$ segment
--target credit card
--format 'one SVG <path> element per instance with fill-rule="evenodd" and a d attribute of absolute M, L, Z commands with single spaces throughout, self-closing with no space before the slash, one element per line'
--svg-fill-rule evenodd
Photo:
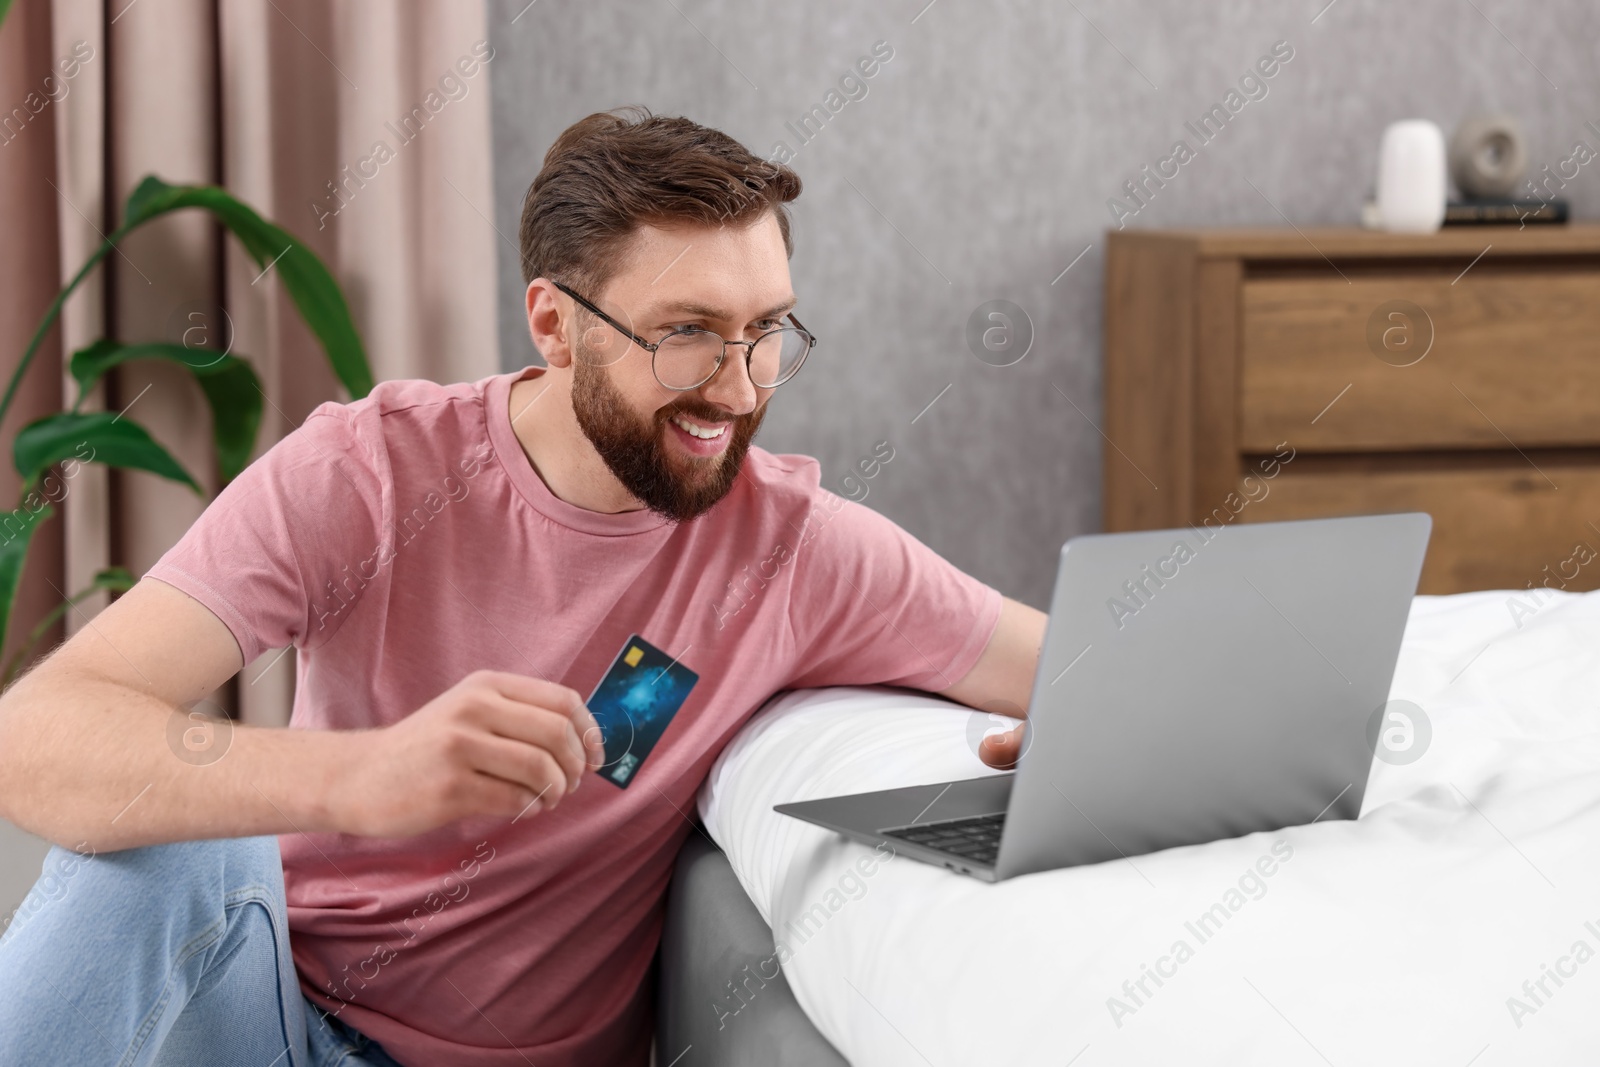
<path fill-rule="evenodd" d="M 586 703 L 601 730 L 606 760 L 596 774 L 620 788 L 627 788 L 698 680 L 697 674 L 635 634 L 626 641 Z"/>

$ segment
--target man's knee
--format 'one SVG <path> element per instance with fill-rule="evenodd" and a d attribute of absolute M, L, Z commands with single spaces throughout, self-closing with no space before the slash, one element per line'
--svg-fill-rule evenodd
<path fill-rule="evenodd" d="M 117 871 L 126 876 L 178 879 L 187 882 L 214 882 L 230 888 L 262 881 L 276 881 L 282 878 L 281 860 L 276 837 L 270 836 L 196 840 L 148 846 L 86 856 L 89 863 L 104 863 L 107 869 Z M 51 853 L 67 852 L 58 848 Z"/>
<path fill-rule="evenodd" d="M 99 907 L 116 907 L 118 898 L 175 904 L 185 896 L 221 903 L 228 894 L 241 889 L 259 888 L 266 897 L 281 895 L 281 860 L 275 836 L 180 842 L 98 853 L 88 849 L 68 849 L 56 845 L 47 854 L 38 880 L 20 906 L 3 925 L 8 934 L 48 911 L 63 908 L 71 911 L 77 898 Z"/>

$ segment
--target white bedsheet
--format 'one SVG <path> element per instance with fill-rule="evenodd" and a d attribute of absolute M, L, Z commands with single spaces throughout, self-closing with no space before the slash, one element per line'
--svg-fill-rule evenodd
<path fill-rule="evenodd" d="M 1416 599 L 1391 694 L 1423 707 L 1434 733 L 1425 755 L 1405 767 L 1376 761 L 1359 821 L 1326 822 L 1092 866 L 1031 875 L 992 885 L 900 857 L 872 866 L 873 850 L 770 810 L 774 803 L 986 774 L 966 740 L 971 713 L 936 697 L 893 689 L 835 688 L 784 693 L 754 718 L 721 756 L 699 798 L 702 817 L 775 934 L 788 982 L 818 1027 L 856 1067 L 1001 1064 L 1455 1065 L 1572 1064 L 1600 1062 L 1600 619 L 1600 594 L 1548 596 L 1533 614 L 1514 618 L 1507 591 Z M 1202 929 L 1192 925 L 1218 903 L 1228 914 Z"/>

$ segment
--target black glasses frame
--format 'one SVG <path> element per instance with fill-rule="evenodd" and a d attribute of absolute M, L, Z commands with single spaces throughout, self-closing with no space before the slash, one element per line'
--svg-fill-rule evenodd
<path fill-rule="evenodd" d="M 686 391 L 697 388 L 714 378 L 725 360 L 728 345 L 742 345 L 746 347 L 746 369 L 748 374 L 755 345 L 767 336 L 788 328 L 782 327 L 768 331 L 751 341 L 733 341 L 722 339 L 723 348 L 710 374 L 693 385 L 682 387 L 667 385 L 656 370 L 655 359 L 661 342 L 652 343 L 644 340 L 566 285 L 552 280 L 554 285 L 581 305 L 613 327 L 652 355 L 652 373 L 663 387 L 676 391 Z M 760 388 L 775 388 L 789 380 L 798 372 L 818 340 L 815 334 L 803 326 L 791 311 L 785 318 L 808 337 L 808 345 L 794 366 L 783 378 L 769 386 L 756 386 Z M 668 336 L 682 331 L 674 330 Z"/>

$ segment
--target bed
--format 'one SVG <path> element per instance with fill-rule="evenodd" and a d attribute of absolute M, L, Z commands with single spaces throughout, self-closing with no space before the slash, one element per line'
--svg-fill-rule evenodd
<path fill-rule="evenodd" d="M 1501 591 L 1415 599 L 1391 693 L 1420 709 L 1407 756 L 1375 761 L 1359 821 L 1331 821 L 989 884 L 874 850 L 772 811 L 773 803 L 985 774 L 970 744 L 973 713 L 929 694 L 880 687 L 801 690 L 778 694 L 721 754 L 698 799 L 706 839 L 692 834 L 672 890 L 662 956 L 661 1063 L 699 1037 L 687 1063 L 904 1064 L 1253 1064 L 1580 1063 L 1600 1034 L 1600 629 L 1600 595 Z"/>

